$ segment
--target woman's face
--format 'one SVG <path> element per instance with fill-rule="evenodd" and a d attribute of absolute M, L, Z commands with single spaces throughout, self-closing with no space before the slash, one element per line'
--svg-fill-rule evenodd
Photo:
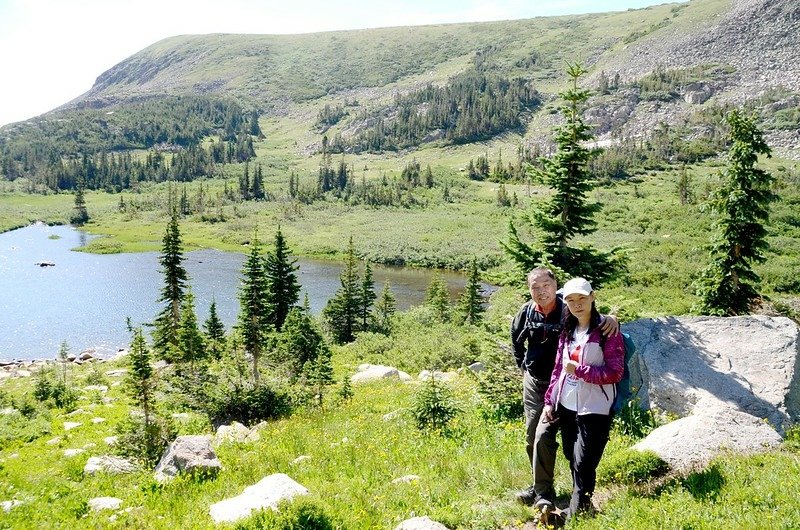
<path fill-rule="evenodd" d="M 564 300 L 566 303 L 571 314 L 575 316 L 579 321 L 584 322 L 590 318 L 592 305 L 594 298 L 594 294 L 593 292 L 588 295 L 574 293 L 567 296 Z"/>

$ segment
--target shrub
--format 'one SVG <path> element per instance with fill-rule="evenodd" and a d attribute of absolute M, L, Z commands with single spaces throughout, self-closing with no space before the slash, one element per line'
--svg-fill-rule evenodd
<path fill-rule="evenodd" d="M 37 374 L 33 393 L 36 400 L 42 403 L 49 403 L 56 407 L 67 411 L 71 411 L 75 409 L 78 399 L 78 395 L 77 391 L 62 380 L 55 380 L 53 370 L 47 369 L 43 369 Z"/>
<path fill-rule="evenodd" d="M 29 401 L 18 403 L 16 412 L 0 415 L 0 450 L 17 444 L 30 442 L 42 436 L 51 432 L 51 419 L 49 413 L 45 410 L 38 409 Z"/>
<path fill-rule="evenodd" d="M 617 432 L 635 439 L 640 439 L 644 437 L 657 427 L 658 423 L 653 413 L 650 409 L 642 409 L 640 400 L 637 398 L 624 404 L 619 412 L 614 419 L 614 428 Z"/>
<path fill-rule="evenodd" d="M 796 452 L 800 452 L 800 424 L 795 424 L 786 429 L 784 440 L 784 446 L 789 449 Z"/>
<path fill-rule="evenodd" d="M 92 363 L 90 369 L 89 373 L 85 376 L 84 381 L 84 385 L 101 385 L 110 386 L 110 382 L 108 378 L 100 369 L 100 365 L 97 363 Z"/>
<path fill-rule="evenodd" d="M 522 375 L 516 366 L 512 355 L 501 348 L 494 348 L 483 356 L 485 370 L 476 375 L 478 382 L 478 393 L 481 397 L 480 410 L 481 414 L 484 418 L 496 421 L 516 420 L 523 416 L 523 405 L 521 397 Z"/>
<path fill-rule="evenodd" d="M 421 386 L 414 396 L 411 409 L 411 413 L 419 429 L 429 429 L 441 431 L 445 430 L 450 422 L 460 411 L 452 392 L 446 385 L 431 375 Z"/>
<path fill-rule="evenodd" d="M 234 527 L 237 530 L 335 530 L 343 528 L 342 524 L 327 515 L 322 507 L 310 500 L 301 498 L 293 501 L 283 501 L 279 503 L 277 511 L 269 510 L 263 510 L 258 512 L 245 521 L 239 523 Z"/>
<path fill-rule="evenodd" d="M 143 416 L 138 415 L 129 417 L 118 425 L 116 431 L 118 438 L 115 446 L 116 452 L 120 455 L 137 461 L 148 467 L 154 467 L 171 441 L 175 438 L 176 434 L 173 424 L 161 417 L 150 414 L 150 423 L 146 424 Z"/>
<path fill-rule="evenodd" d="M 610 455 L 602 459 L 597 471 L 597 481 L 599 485 L 606 484 L 642 484 L 655 477 L 662 475 L 668 471 L 669 467 L 654 451 L 640 451 L 632 449 L 626 449 Z"/>
<path fill-rule="evenodd" d="M 208 415 L 212 425 L 217 426 L 237 421 L 246 425 L 252 425 L 265 420 L 277 418 L 290 414 L 292 410 L 292 399 L 285 390 L 271 387 L 266 381 L 256 384 L 248 381 L 241 385 L 228 386 L 219 384 L 209 392 Z"/>

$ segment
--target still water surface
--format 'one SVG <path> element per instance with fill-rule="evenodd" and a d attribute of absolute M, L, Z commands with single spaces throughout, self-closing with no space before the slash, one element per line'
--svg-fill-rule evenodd
<path fill-rule="evenodd" d="M 135 326 L 150 322 L 161 307 L 157 302 L 163 282 L 156 252 L 97 255 L 70 250 L 85 244 L 91 236 L 67 226 L 50 227 L 38 224 L 0 234 L 0 360 L 54 358 L 62 341 L 66 341 L 74 354 L 92 348 L 102 355 L 108 355 L 127 345 L 131 339 L 126 327 L 126 316 Z M 244 254 L 213 250 L 187 252 L 184 264 L 189 274 L 199 322 L 206 320 L 212 299 L 216 300 L 218 313 L 228 329 L 235 323 L 238 310 L 237 294 Z M 317 314 L 340 286 L 342 263 L 298 258 L 298 277 L 302 288 L 300 301 L 307 292 L 312 311 Z M 373 266 L 376 291 L 380 292 L 384 281 L 389 279 L 399 310 L 421 304 L 433 272 L 419 269 Z M 453 299 L 463 290 L 466 280 L 462 273 L 442 272 Z M 36 266 L 41 262 L 53 262 L 53 267 Z"/>

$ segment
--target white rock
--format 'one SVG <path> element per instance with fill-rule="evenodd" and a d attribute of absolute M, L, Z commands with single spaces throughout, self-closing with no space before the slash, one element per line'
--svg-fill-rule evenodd
<path fill-rule="evenodd" d="M 747 454 L 761 453 L 780 446 L 782 438 L 773 428 L 763 421 L 746 413 L 722 406 L 716 406 L 671 422 L 656 429 L 633 447 L 638 450 L 652 450 L 676 471 L 686 471 L 707 465 L 716 456 L 725 451 Z"/>
<path fill-rule="evenodd" d="M 413 381 L 413 377 L 409 374 L 405 372 L 401 371 L 398 371 L 398 375 L 400 380 L 405 382 L 412 381 Z"/>
<path fill-rule="evenodd" d="M 210 508 L 210 514 L 215 523 L 232 522 L 250 515 L 253 510 L 269 508 L 276 509 L 279 502 L 284 499 L 289 499 L 295 496 L 308 494 L 308 490 L 287 475 L 279 473 L 268 476 L 264 478 L 256 484 L 245 488 L 244 492 L 239 496 L 227 499 L 214 504 Z"/>
<path fill-rule="evenodd" d="M 447 527 L 433 520 L 426 516 L 421 517 L 415 517 L 402 522 L 393 530 L 448 530 Z"/>
<path fill-rule="evenodd" d="M 76 449 L 65 449 L 64 452 L 64 456 L 67 457 L 73 457 L 85 452 L 85 450 L 83 449 L 78 448 Z"/>
<path fill-rule="evenodd" d="M 20 369 L 16 370 L 15 375 L 18 377 L 26 378 L 31 377 L 32 373 L 30 371 L 26 370 L 25 370 Z"/>
<path fill-rule="evenodd" d="M 105 472 L 113 474 L 131 473 L 136 471 L 134 464 L 127 460 L 119 457 L 105 455 L 107 456 L 91 457 L 89 458 L 84 468 L 84 473 L 88 475 L 92 475 L 98 472 Z"/>
<path fill-rule="evenodd" d="M 412 483 L 420 480 L 420 476 L 411 474 L 410 475 L 406 475 L 395 479 L 390 482 L 393 484 Z"/>
<path fill-rule="evenodd" d="M 104 441 L 107 445 L 112 446 L 116 444 L 118 440 L 118 436 L 110 436 L 104 438 Z"/>
<path fill-rule="evenodd" d="M 399 371 L 393 367 L 378 365 L 367 365 L 367 368 L 358 372 L 351 377 L 351 382 L 356 383 L 366 382 L 389 378 L 399 378 Z"/>
<path fill-rule="evenodd" d="M 67 431 L 71 430 L 78 427 L 82 426 L 82 422 L 64 422 L 64 430 Z"/>
<path fill-rule="evenodd" d="M 83 448 L 85 450 L 96 447 L 97 444 L 91 442 L 84 445 Z"/>
<path fill-rule="evenodd" d="M 216 475 L 222 466 L 211 446 L 210 437 L 203 435 L 190 435 L 177 437 L 165 451 L 155 470 L 155 478 L 160 482 L 172 479 L 179 474 L 188 473 L 207 473 Z"/>
<path fill-rule="evenodd" d="M 84 409 L 80 408 L 77 409 L 67 414 L 67 416 L 72 417 L 80 415 L 85 413 Z"/>
<path fill-rule="evenodd" d="M 0 415 L 11 415 L 16 413 L 19 411 L 16 409 L 12 408 L 8 407 L 10 408 L 5 408 L 0 410 Z"/>
<path fill-rule="evenodd" d="M 120 381 L 116 381 L 111 384 L 111 387 L 117 387 L 121 385 L 123 383 Z"/>
<path fill-rule="evenodd" d="M 93 511 L 112 510 L 119 509 L 123 501 L 121 499 L 113 497 L 99 497 L 91 499 L 87 502 L 88 507 Z"/>
<path fill-rule="evenodd" d="M 93 424 L 97 424 L 102 423 L 106 421 L 106 419 L 101 417 L 96 417 L 91 420 L 91 421 Z"/>
<path fill-rule="evenodd" d="M 10 501 L 6 501 L 0 502 L 0 508 L 2 508 L 4 512 L 8 512 L 13 508 L 22 504 L 23 504 L 22 501 L 16 500 L 8 500 Z"/>
<path fill-rule="evenodd" d="M 220 444 L 234 442 L 245 442 L 250 434 L 250 430 L 242 424 L 234 421 L 231 425 L 221 425 L 217 430 L 215 438 L 215 443 Z"/>
<path fill-rule="evenodd" d="M 57 437 L 51 439 L 45 442 L 48 445 L 57 445 L 62 441 L 62 437 L 57 436 Z"/>
<path fill-rule="evenodd" d="M 398 410 L 393 411 L 386 414 L 382 416 L 383 421 L 394 421 L 394 420 L 399 418 L 402 414 L 402 409 L 398 409 Z"/>
<path fill-rule="evenodd" d="M 474 362 L 468 366 L 469 370 L 476 373 L 481 372 L 485 370 L 485 366 L 483 363 L 479 362 Z"/>
<path fill-rule="evenodd" d="M 301 455 L 290 462 L 290 465 L 296 465 L 311 459 L 311 456 L 307 455 Z"/>

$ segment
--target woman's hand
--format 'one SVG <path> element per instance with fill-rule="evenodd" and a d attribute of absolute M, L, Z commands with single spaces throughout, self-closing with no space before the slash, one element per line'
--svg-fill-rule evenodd
<path fill-rule="evenodd" d="M 564 369 L 567 374 L 574 375 L 576 371 L 576 369 L 579 365 L 576 361 L 572 360 L 568 360 L 564 365 Z"/>
<path fill-rule="evenodd" d="M 553 407 L 550 405 L 545 405 L 542 412 L 541 419 L 541 423 L 550 423 L 554 421 L 555 417 L 553 413 Z"/>

